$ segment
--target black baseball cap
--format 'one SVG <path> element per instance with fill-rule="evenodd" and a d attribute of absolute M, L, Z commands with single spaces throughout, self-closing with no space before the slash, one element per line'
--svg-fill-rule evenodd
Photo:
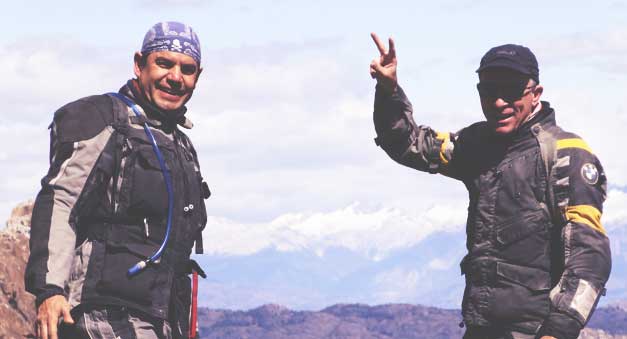
<path fill-rule="evenodd" d="M 491 48 L 482 58 L 477 73 L 489 68 L 507 68 L 529 76 L 530 78 L 539 83 L 539 71 L 537 59 L 530 49 L 524 46 L 512 44 L 507 44 Z"/>

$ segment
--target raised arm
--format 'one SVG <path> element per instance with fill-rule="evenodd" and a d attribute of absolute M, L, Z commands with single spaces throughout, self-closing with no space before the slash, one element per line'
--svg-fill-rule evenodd
<path fill-rule="evenodd" d="M 453 177 L 457 177 L 450 165 L 456 141 L 455 134 L 449 133 L 439 133 L 427 126 L 419 126 L 414 122 L 412 105 L 397 81 L 397 59 L 395 45 L 393 39 L 389 38 L 389 48 L 386 47 L 376 34 L 372 33 L 372 37 L 380 55 L 370 63 L 370 75 L 377 80 L 373 117 L 377 136 L 375 142 L 394 160 L 404 165 L 415 169 L 432 173 L 441 173 Z"/>

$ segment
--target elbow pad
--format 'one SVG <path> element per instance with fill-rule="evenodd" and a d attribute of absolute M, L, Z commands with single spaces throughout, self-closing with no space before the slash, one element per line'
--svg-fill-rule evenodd
<path fill-rule="evenodd" d="M 602 286 L 596 286 L 593 282 L 572 276 L 564 276 L 556 286 L 550 291 L 550 297 L 553 308 L 578 320 L 582 327 L 588 322 L 601 296 L 605 294 L 605 288 Z"/>

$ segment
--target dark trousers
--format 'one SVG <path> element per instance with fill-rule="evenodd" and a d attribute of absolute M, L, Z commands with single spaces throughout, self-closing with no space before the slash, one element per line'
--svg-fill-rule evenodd
<path fill-rule="evenodd" d="M 75 322 L 73 326 L 62 325 L 59 329 L 59 339 L 141 339 L 145 338 L 150 339 L 172 339 L 172 334 L 168 321 L 150 319 L 139 313 L 134 312 L 122 307 L 103 307 L 88 310 L 72 316 Z"/>

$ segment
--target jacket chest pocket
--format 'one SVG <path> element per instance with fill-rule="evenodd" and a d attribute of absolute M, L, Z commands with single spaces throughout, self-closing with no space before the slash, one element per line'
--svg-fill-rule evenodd
<path fill-rule="evenodd" d="M 150 145 L 140 144 L 134 144 L 133 151 L 129 154 L 126 165 L 124 183 L 121 189 L 121 198 L 126 198 L 128 201 L 128 209 L 127 214 L 162 218 L 167 216 L 168 200 L 168 195 L 164 177 L 160 163 L 155 153 Z M 170 165 L 172 157 L 172 153 L 169 149 L 160 146 L 160 150 L 165 162 L 165 167 L 169 172 L 171 169 Z"/>
<path fill-rule="evenodd" d="M 545 182 L 538 149 L 532 149 L 506 161 L 498 167 L 497 171 L 501 180 L 497 194 L 496 213 L 508 217 L 514 216 L 523 211 L 533 210 L 538 208 L 539 202 L 543 200 Z"/>
<path fill-rule="evenodd" d="M 550 222 L 548 217 L 544 210 L 540 209 L 531 212 L 521 213 L 517 216 L 495 226 L 495 235 L 496 245 L 502 258 L 508 262 L 521 264 L 532 267 L 540 267 L 548 269 L 550 244 L 549 243 L 550 235 L 549 237 Z"/>

